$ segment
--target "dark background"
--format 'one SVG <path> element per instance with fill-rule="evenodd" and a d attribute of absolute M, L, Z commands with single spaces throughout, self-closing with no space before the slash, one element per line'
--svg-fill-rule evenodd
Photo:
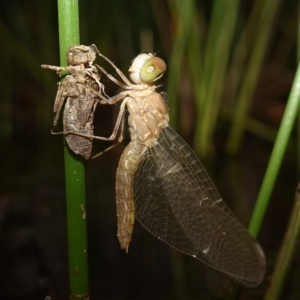
<path fill-rule="evenodd" d="M 14 300 L 43 299 L 48 295 L 55 299 L 68 299 L 67 257 L 63 149 L 63 137 L 51 135 L 54 102 L 58 78 L 54 72 L 41 69 L 40 64 L 59 65 L 58 25 L 56 1 L 1 1 L 0 8 L 1 57 L 0 113 L 1 155 L 0 214 L 0 299 Z M 180 254 L 158 240 L 136 223 L 129 254 L 121 250 L 117 241 L 114 188 L 116 167 L 125 143 L 97 159 L 87 162 L 87 209 L 91 299 L 223 299 L 228 282 L 226 277 L 189 257 Z M 80 1 L 80 16 L 81 44 L 89 45 L 95 43 L 101 51 L 116 63 L 125 74 L 133 58 L 142 51 L 155 51 L 167 62 L 173 48 L 176 20 L 170 16 L 170 1 L 125 1 L 102 1 Z M 248 224 L 274 142 L 246 131 L 241 150 L 235 157 L 227 157 L 224 150 L 230 121 L 220 116 L 214 135 L 214 153 L 202 160 L 204 164 L 226 202 L 244 224 Z M 250 115 L 276 131 L 280 123 L 296 68 L 298 7 L 296 1 L 283 1 L 279 7 L 252 103 Z M 291 210 L 297 181 L 297 159 L 295 143 L 293 139 L 289 145 L 262 229 L 258 239 L 266 254 L 268 266 L 266 278 L 259 288 L 242 290 L 238 299 L 262 299 L 269 280 Z M 113 107 L 100 106 L 95 115 L 95 134 L 103 136 L 110 136 L 118 109 Z M 194 118 L 182 117 L 194 115 L 193 105 L 179 105 L 185 109 L 176 121 L 178 131 L 193 148 Z M 283 299 L 299 299 L 299 257 L 296 256 L 285 287 Z M 204 18 L 209 33 L 211 1 L 196 1 L 196 7 Z M 181 103 L 193 103 L 194 99 L 188 84 L 182 80 L 178 88 Z M 244 1 L 240 9 L 246 20 L 254 1 Z M 102 78 L 107 94 L 114 95 L 117 91 L 107 78 Z M 107 143 L 94 141 L 94 154 L 107 147 Z M 160 82 L 167 91 L 166 81 L 169 75 L 168 71 Z M 225 109 L 228 102 L 225 94 L 222 104 Z M 237 35 L 243 29 L 237 27 Z M 172 98 L 167 101 L 172 106 Z"/>

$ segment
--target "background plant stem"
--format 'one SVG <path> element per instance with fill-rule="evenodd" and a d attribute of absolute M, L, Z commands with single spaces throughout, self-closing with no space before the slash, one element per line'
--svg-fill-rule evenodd
<path fill-rule="evenodd" d="M 298 114 L 300 101 L 300 64 L 299 64 L 292 87 L 286 107 L 271 156 L 269 162 L 263 181 L 256 203 L 254 211 L 252 215 L 250 223 L 249 228 L 250 233 L 255 237 L 257 237 L 271 196 L 278 174 L 287 146 L 296 118 Z"/>
<path fill-rule="evenodd" d="M 273 272 L 271 280 L 264 299 L 267 300 L 274 300 L 281 299 L 282 291 L 284 287 L 288 273 L 290 269 L 293 257 L 298 244 L 300 229 L 300 185 L 299 183 L 296 190 L 294 206 L 292 210 L 292 215 L 291 215 L 289 224 L 277 259 L 274 272 Z"/>
<path fill-rule="evenodd" d="M 64 139 L 65 174 L 66 188 L 67 222 L 68 244 L 69 266 L 70 299 L 89 299 L 88 280 L 88 260 L 86 226 L 86 212 L 85 189 L 85 165 L 79 156 L 76 156 L 70 151 Z M 67 64 L 66 57 L 66 50 L 73 44 L 80 44 L 79 31 L 79 23 L 78 0 L 58 0 L 59 31 L 60 53 L 60 59 L 62 67 Z"/>

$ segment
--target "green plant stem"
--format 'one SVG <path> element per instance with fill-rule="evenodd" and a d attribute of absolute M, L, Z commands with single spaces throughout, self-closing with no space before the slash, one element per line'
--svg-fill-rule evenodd
<path fill-rule="evenodd" d="M 232 44 L 233 34 L 234 34 L 239 4 L 239 0 L 227 1 L 218 0 L 220 1 L 214 1 L 210 31 L 205 55 L 203 73 L 201 77 L 201 95 L 197 102 L 197 107 L 198 115 L 195 133 L 194 142 L 196 153 L 200 154 L 204 157 L 210 153 L 212 149 L 214 131 L 217 121 L 226 72 L 229 61 L 230 48 Z"/>
<path fill-rule="evenodd" d="M 298 243 L 300 231 L 300 183 L 299 183 L 296 190 L 295 201 L 290 220 L 279 254 L 277 258 L 275 269 L 272 276 L 269 286 L 264 299 L 267 300 L 272 300 L 281 299 L 282 290 L 284 286 L 286 279 L 292 260 L 296 247 Z"/>
<path fill-rule="evenodd" d="M 191 27 L 192 21 L 193 12 L 195 9 L 195 4 L 194 0 L 186 0 L 182 1 L 176 0 L 169 0 L 169 6 L 171 11 L 173 11 L 173 18 L 176 19 L 177 25 L 177 29 L 176 36 L 174 42 L 173 49 L 169 63 L 169 72 L 167 86 L 168 90 L 168 94 L 171 100 L 169 108 L 170 121 L 173 127 L 176 128 L 178 127 L 178 90 L 182 68 L 184 56 Z"/>
<path fill-rule="evenodd" d="M 299 63 L 297 70 L 282 120 L 271 156 L 263 181 L 258 197 L 254 211 L 252 215 L 250 223 L 249 228 L 250 233 L 255 237 L 257 237 L 260 228 L 264 217 L 275 182 L 277 178 L 280 166 L 282 162 L 283 158 L 291 133 L 294 124 L 299 111 L 300 95 L 300 65 Z"/>
<path fill-rule="evenodd" d="M 66 190 L 67 220 L 68 243 L 69 265 L 70 299 L 89 299 L 88 280 L 88 260 L 86 226 L 86 222 L 85 183 L 85 164 L 80 158 L 72 153 L 64 141 L 65 170 Z M 59 29 L 60 55 L 61 65 L 64 66 L 67 64 L 66 57 L 66 52 L 70 45 L 80 43 L 79 34 L 79 23 L 78 0 L 58 0 Z"/>
<path fill-rule="evenodd" d="M 233 154 L 238 152 L 242 140 L 244 129 L 244 124 L 251 104 L 251 100 L 254 94 L 265 53 L 266 52 L 272 26 L 276 11 L 280 2 L 279 0 L 268 0 L 263 2 L 263 5 L 260 17 L 254 19 L 251 15 L 250 21 L 255 22 L 256 26 L 256 38 L 253 49 L 241 88 L 239 93 L 231 130 L 226 147 L 228 153 Z M 261 1 L 257 0 L 255 4 L 255 8 L 259 5 L 261 5 Z M 254 8 L 254 12 L 258 11 Z"/>

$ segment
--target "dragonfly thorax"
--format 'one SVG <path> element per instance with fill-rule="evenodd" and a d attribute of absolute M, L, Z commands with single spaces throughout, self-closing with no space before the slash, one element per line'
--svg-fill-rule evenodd
<path fill-rule="evenodd" d="M 135 91 L 133 90 L 128 93 L 128 97 L 125 98 L 126 104 L 129 112 L 129 116 L 128 120 L 130 129 L 131 140 L 144 144 L 148 144 L 149 140 L 156 139 L 159 135 L 160 129 L 168 125 L 169 118 L 167 109 L 163 99 L 161 95 L 155 91 L 155 89 L 150 88 L 143 91 Z"/>

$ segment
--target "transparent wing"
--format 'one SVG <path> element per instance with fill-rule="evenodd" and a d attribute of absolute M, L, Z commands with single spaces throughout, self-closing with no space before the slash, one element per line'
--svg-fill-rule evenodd
<path fill-rule="evenodd" d="M 168 127 L 162 130 L 157 145 L 148 149 L 134 176 L 134 193 L 136 209 L 136 217 L 141 224 L 155 236 L 181 252 L 195 257 L 212 267 L 225 273 L 242 284 L 248 286 L 256 286 L 262 281 L 265 271 L 265 259 L 263 251 L 256 240 L 252 238 L 248 232 L 222 200 L 212 182 L 195 154 L 182 138 L 172 129 L 172 128 Z"/>

